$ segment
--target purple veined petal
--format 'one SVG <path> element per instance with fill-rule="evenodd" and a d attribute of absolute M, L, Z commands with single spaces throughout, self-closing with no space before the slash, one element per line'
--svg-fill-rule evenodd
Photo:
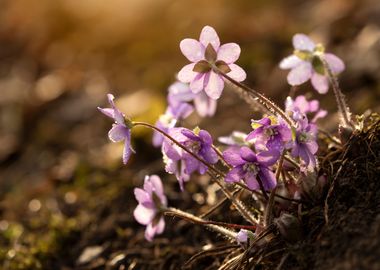
<path fill-rule="evenodd" d="M 118 142 L 123 140 L 127 137 L 130 132 L 130 130 L 123 125 L 117 124 L 113 124 L 112 128 L 109 130 L 108 135 L 109 139 L 113 142 Z"/>
<path fill-rule="evenodd" d="M 213 164 L 217 163 L 219 159 L 217 154 L 214 149 L 210 146 L 209 147 L 205 147 L 200 150 L 200 154 L 204 159 L 207 162 L 211 164 Z"/>
<path fill-rule="evenodd" d="M 313 140 L 308 142 L 307 141 L 306 145 L 308 149 L 308 150 L 311 154 L 315 154 L 318 150 L 318 145 L 316 141 Z"/>
<path fill-rule="evenodd" d="M 197 62 L 204 59 L 204 52 L 202 48 L 202 46 L 198 41 L 194 39 L 186 38 L 180 42 L 180 47 L 181 51 L 188 60 L 192 62 Z"/>
<path fill-rule="evenodd" d="M 226 43 L 228 44 L 223 44 L 219 49 L 217 53 L 217 60 L 221 60 L 228 64 L 232 64 L 233 63 L 239 58 L 241 51 L 240 47 L 238 44 L 234 43 Z"/>
<path fill-rule="evenodd" d="M 223 157 L 226 161 L 230 165 L 235 167 L 241 165 L 245 163 L 245 161 L 241 158 L 240 153 L 240 148 L 234 147 L 230 147 L 223 152 Z"/>
<path fill-rule="evenodd" d="M 240 229 L 240 230 L 236 236 L 236 241 L 240 243 L 244 243 L 248 241 L 248 231 L 244 229 Z"/>
<path fill-rule="evenodd" d="M 309 104 L 309 108 L 307 109 L 311 112 L 315 112 L 318 111 L 319 107 L 319 101 L 317 100 L 310 100 L 312 101 L 308 102 Z"/>
<path fill-rule="evenodd" d="M 329 66 L 331 70 L 334 74 L 338 74 L 342 72 L 345 68 L 345 64 L 344 63 L 340 58 L 333 54 L 329 53 L 325 53 L 324 56 L 325 59 Z"/>
<path fill-rule="evenodd" d="M 179 72 L 177 76 L 179 81 L 180 81 L 183 83 L 189 83 L 193 81 L 196 77 L 199 74 L 195 72 L 194 73 L 193 69 L 195 65 L 195 63 L 190 63 L 192 64 L 185 65 Z"/>
<path fill-rule="evenodd" d="M 244 179 L 245 183 L 246 183 L 248 188 L 251 190 L 256 190 L 260 189 L 259 183 L 257 181 L 256 175 L 252 173 L 249 172 L 245 174 Z"/>
<path fill-rule="evenodd" d="M 244 81 L 246 78 L 246 72 L 239 66 L 235 64 L 230 64 L 228 65 L 231 70 L 231 71 L 226 74 L 235 80 L 239 82 Z"/>
<path fill-rule="evenodd" d="M 158 147 L 162 146 L 164 140 L 164 136 L 160 133 L 158 131 L 154 131 L 153 134 L 152 143 L 154 147 Z M 166 128 L 160 120 L 158 120 L 155 125 L 158 128 L 164 131 L 167 131 L 167 126 Z"/>
<path fill-rule="evenodd" d="M 105 108 L 97 107 L 98 110 L 105 115 L 113 119 L 114 119 L 114 110 L 110 108 Z"/>
<path fill-rule="evenodd" d="M 213 141 L 213 140 L 210 134 L 205 130 L 200 130 L 199 132 L 199 136 L 202 141 L 207 145 L 212 145 Z"/>
<path fill-rule="evenodd" d="M 135 187 L 134 192 L 135 197 L 139 204 L 142 204 L 144 207 L 149 208 L 153 208 L 154 206 L 153 202 L 152 202 L 151 198 L 148 193 L 144 190 L 140 188 L 136 188 Z"/>
<path fill-rule="evenodd" d="M 184 119 L 188 117 L 193 111 L 194 110 L 193 106 L 187 103 L 180 103 L 175 106 L 169 108 L 172 114 L 175 119 Z M 174 123 L 176 122 L 175 120 Z"/>
<path fill-rule="evenodd" d="M 211 44 L 215 50 L 216 51 L 218 51 L 220 45 L 220 41 L 215 29 L 209 26 L 205 26 L 202 30 L 201 32 L 199 41 L 201 42 L 205 49 L 208 45 L 209 44 Z"/>
<path fill-rule="evenodd" d="M 185 158 L 184 156 L 185 167 L 184 171 L 185 173 L 190 175 L 191 174 L 195 171 L 197 171 L 199 167 L 199 161 L 190 155 L 191 154 L 186 153 Z"/>
<path fill-rule="evenodd" d="M 190 180 L 190 175 L 186 173 L 186 166 L 185 161 L 181 160 L 180 163 L 180 170 L 176 175 L 178 181 L 180 186 L 180 190 L 183 191 L 184 191 L 184 183 Z"/>
<path fill-rule="evenodd" d="M 221 96 L 224 86 L 224 82 L 220 75 L 216 74 L 214 71 L 210 71 L 209 74 L 209 80 L 205 88 L 205 91 L 208 96 L 213 99 L 219 99 L 220 95 Z"/>
<path fill-rule="evenodd" d="M 316 157 L 312 154 L 309 152 L 308 151 L 309 161 L 309 165 L 310 169 L 314 169 L 316 165 Z"/>
<path fill-rule="evenodd" d="M 123 163 L 126 165 L 132 153 L 136 153 L 135 152 L 131 146 L 131 144 L 130 131 L 129 131 L 125 139 L 123 151 Z"/>
<path fill-rule="evenodd" d="M 181 149 L 175 145 L 168 139 L 164 139 L 164 141 L 162 145 L 162 152 L 170 159 L 177 161 L 181 159 Z"/>
<path fill-rule="evenodd" d="M 314 72 L 311 78 L 311 82 L 314 88 L 321 94 L 326 94 L 328 90 L 329 87 L 328 80 L 327 76 L 321 75 L 315 72 Z"/>
<path fill-rule="evenodd" d="M 205 81 L 207 73 L 206 74 L 202 73 L 198 73 L 191 82 L 190 84 L 190 88 L 193 93 L 196 94 L 203 90 L 204 88 Z"/>
<path fill-rule="evenodd" d="M 288 75 L 287 78 L 288 83 L 293 86 L 300 85 L 309 80 L 312 74 L 312 66 L 310 62 L 305 62 L 305 61 L 299 65 L 291 70 Z"/>
<path fill-rule="evenodd" d="M 240 166 L 232 169 L 227 173 L 225 178 L 225 182 L 230 183 L 235 183 L 240 181 L 243 177 L 244 173 L 241 167 Z"/>
<path fill-rule="evenodd" d="M 263 183 L 264 189 L 267 190 L 272 190 L 277 184 L 276 177 L 275 179 L 275 174 L 270 170 L 266 168 L 261 168 L 258 174 L 258 175 Z"/>
<path fill-rule="evenodd" d="M 113 116 L 114 114 L 114 118 L 117 124 L 123 124 L 124 126 L 125 121 L 124 116 L 121 112 L 116 106 L 114 102 L 114 96 L 111 94 L 107 94 L 108 100 L 111 106 L 114 111 Z"/>
<path fill-rule="evenodd" d="M 291 154 L 293 157 L 298 157 L 299 155 L 299 151 L 300 147 L 298 143 L 295 142 L 294 144 L 293 142 Z"/>
<path fill-rule="evenodd" d="M 153 209 L 147 208 L 142 205 L 143 204 L 138 204 L 134 211 L 134 217 L 138 223 L 142 224 L 143 225 L 148 225 L 153 219 L 156 213 L 157 212 Z"/>
<path fill-rule="evenodd" d="M 183 128 L 181 131 L 182 135 L 183 135 L 189 139 L 193 141 L 199 141 L 200 143 L 201 139 L 195 134 L 190 130 Z"/>
<path fill-rule="evenodd" d="M 257 154 L 257 161 L 261 164 L 265 166 L 270 166 L 276 163 L 280 156 L 280 152 L 276 150 L 270 150 L 268 151 L 264 151 Z"/>
<path fill-rule="evenodd" d="M 291 140 L 292 138 L 292 133 L 290 128 L 285 124 L 286 125 L 280 125 L 277 129 L 281 136 L 283 141 L 286 142 Z"/>
<path fill-rule="evenodd" d="M 243 160 L 250 162 L 256 162 L 257 160 L 256 155 L 249 147 L 243 146 L 244 147 L 240 148 L 240 156 L 241 156 Z"/>
<path fill-rule="evenodd" d="M 292 69 L 299 65 L 304 61 L 298 57 L 294 55 L 291 55 L 285 58 L 280 62 L 279 67 L 282 69 Z"/>
<path fill-rule="evenodd" d="M 196 95 L 194 99 L 194 104 L 197 112 L 201 117 L 212 116 L 215 114 L 216 109 L 217 105 L 217 101 L 208 97 L 206 93 L 203 91 L 202 91 Z"/>
<path fill-rule="evenodd" d="M 315 47 L 315 44 L 307 35 L 303 34 L 295 34 L 293 37 L 293 45 L 295 49 L 300 50 L 309 51 L 313 51 Z"/>
<path fill-rule="evenodd" d="M 307 113 L 309 110 L 309 103 L 306 99 L 304 95 L 300 95 L 299 97 L 298 95 L 294 101 L 294 106 L 300 110 L 300 112 L 305 113 Z"/>

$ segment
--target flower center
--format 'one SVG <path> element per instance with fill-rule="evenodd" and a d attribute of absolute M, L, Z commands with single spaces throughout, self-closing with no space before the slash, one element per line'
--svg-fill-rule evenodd
<path fill-rule="evenodd" d="M 190 151 L 194 153 L 198 153 L 200 151 L 201 147 L 201 143 L 196 141 L 189 141 L 186 146 L 187 146 L 187 147 Z"/>
<path fill-rule="evenodd" d="M 308 141 L 309 139 L 309 135 L 305 132 L 301 132 L 298 137 L 298 141 L 301 143 L 304 143 Z"/>
<path fill-rule="evenodd" d="M 243 169 L 244 171 L 252 173 L 256 175 L 260 170 L 258 166 L 258 164 L 254 163 L 246 163 L 245 165 L 244 163 Z"/>
<path fill-rule="evenodd" d="M 267 137 L 271 138 L 277 135 L 278 133 L 278 131 L 271 127 L 268 127 L 264 129 L 264 133 Z"/>

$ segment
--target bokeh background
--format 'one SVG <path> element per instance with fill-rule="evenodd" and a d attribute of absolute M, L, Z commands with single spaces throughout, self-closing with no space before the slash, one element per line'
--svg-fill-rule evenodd
<path fill-rule="evenodd" d="M 219 34 L 222 43 L 237 42 L 243 50 L 238 63 L 248 72 L 247 84 L 261 91 L 282 105 L 290 89 L 286 82 L 286 72 L 278 68 L 279 61 L 292 52 L 291 36 L 296 33 L 307 33 L 345 61 L 347 69 L 340 77 L 341 86 L 354 113 L 361 114 L 380 110 L 380 2 L 376 0 L 324 0 L 320 1 L 280 0 L 189 1 L 161 0 L 38 0 L 0 0 L 0 221 L 1 241 L 0 260 L 4 267 L 44 268 L 48 265 L 74 267 L 86 246 L 101 246 L 105 265 L 115 249 L 105 253 L 104 242 L 114 236 L 116 228 L 122 228 L 119 237 L 127 243 L 130 239 L 128 228 L 136 225 L 130 216 L 135 203 L 133 198 L 115 203 L 120 186 L 128 188 L 141 183 L 144 174 L 162 171 L 159 151 L 150 146 L 150 133 L 143 130 L 136 130 L 133 142 L 138 153 L 127 167 L 121 165 L 122 145 L 110 143 L 107 139 L 107 131 L 111 123 L 96 110 L 96 106 L 106 106 L 106 93 L 112 92 L 118 99 L 118 105 L 133 118 L 153 123 L 166 107 L 166 92 L 169 85 L 175 81 L 175 74 L 187 61 L 179 49 L 179 42 L 186 37 L 198 38 L 203 25 L 213 26 Z M 190 118 L 189 125 L 197 124 L 209 130 L 215 137 L 228 134 L 234 129 L 249 131 L 249 118 L 256 117 L 252 109 L 232 91 L 226 89 L 218 106 L 217 117 L 209 119 Z M 326 130 L 334 131 L 337 125 L 336 108 L 331 90 L 326 96 L 318 95 L 308 83 L 298 89 L 299 93 L 307 93 L 321 101 L 321 106 L 329 111 L 331 117 L 322 123 Z M 111 216 L 111 220 L 104 230 L 112 233 L 92 243 L 82 230 L 90 228 L 99 234 L 100 219 Z M 202 200 L 189 194 L 178 194 L 178 186 L 173 186 L 173 196 L 186 196 L 202 204 Z M 65 245 L 55 246 L 62 239 L 73 245 L 74 252 L 63 252 Z M 119 214 L 111 215 L 111 208 L 116 209 Z M 102 209 L 101 214 L 93 209 Z"/>

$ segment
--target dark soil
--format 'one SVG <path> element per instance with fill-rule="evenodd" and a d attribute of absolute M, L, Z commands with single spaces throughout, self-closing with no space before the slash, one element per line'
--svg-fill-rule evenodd
<path fill-rule="evenodd" d="M 380 183 L 379 179 L 380 173 L 380 127 L 378 117 L 377 122 L 351 137 L 341 150 L 336 151 L 332 156 L 324 158 L 323 165 L 330 176 L 331 184 L 326 197 L 323 201 L 325 204 L 311 212 L 314 215 L 309 217 L 309 223 L 306 228 L 310 233 L 306 239 L 292 248 L 288 266 L 282 269 L 380 269 Z"/>

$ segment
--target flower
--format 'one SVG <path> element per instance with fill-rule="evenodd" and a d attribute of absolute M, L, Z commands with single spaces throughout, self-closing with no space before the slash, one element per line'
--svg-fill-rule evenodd
<path fill-rule="evenodd" d="M 229 146 L 232 147 L 241 146 L 245 145 L 248 146 L 252 145 L 245 139 L 247 138 L 247 134 L 244 133 L 239 131 L 234 131 L 230 134 L 232 135 L 220 137 L 218 139 L 219 142 Z"/>
<path fill-rule="evenodd" d="M 236 240 L 239 243 L 246 243 L 248 240 L 248 231 L 244 229 L 239 229 L 241 230 L 237 233 Z"/>
<path fill-rule="evenodd" d="M 228 43 L 221 46 L 219 38 L 215 30 L 209 26 L 205 26 L 202 30 L 200 36 L 199 41 L 187 38 L 181 41 L 180 48 L 185 57 L 192 63 L 183 67 L 178 74 L 178 78 L 181 82 L 190 83 L 190 88 L 192 92 L 196 94 L 204 90 L 208 97 L 215 100 L 220 97 L 224 86 L 224 82 L 223 77 L 215 72 L 213 68 L 217 68 L 222 72 L 239 82 L 245 80 L 246 74 L 244 70 L 234 63 L 240 55 L 240 48 L 238 44 L 234 43 Z"/>
<path fill-rule="evenodd" d="M 254 190 L 260 189 L 260 185 L 257 178 L 258 176 L 262 183 L 265 190 L 269 190 L 273 189 L 276 185 L 276 181 L 274 173 L 269 169 L 269 166 L 273 165 L 277 160 L 279 153 L 275 151 L 271 151 L 261 152 L 259 154 L 255 154 L 249 147 L 244 146 L 239 149 L 237 148 L 230 148 L 224 151 L 223 154 L 224 159 L 233 167 L 227 174 L 225 178 L 225 182 L 239 182 L 241 179 L 245 181 L 249 189 Z"/>
<path fill-rule="evenodd" d="M 317 100 L 312 100 L 308 101 L 304 95 L 300 95 L 295 98 L 295 100 L 288 96 L 285 103 L 286 111 L 294 114 L 295 113 L 307 114 L 308 113 L 315 113 L 313 118 L 310 122 L 315 123 L 317 119 L 325 117 L 327 115 L 327 111 L 319 108 L 319 101 Z"/>
<path fill-rule="evenodd" d="M 150 176 L 145 176 L 144 182 L 143 189 L 139 188 L 134 188 L 134 193 L 135 197 L 138 202 L 138 206 L 134 209 L 134 216 L 137 221 L 138 222 L 143 225 L 146 225 L 145 237 L 148 241 L 152 241 L 154 235 L 159 234 L 163 232 L 165 226 L 165 222 L 163 217 L 162 210 L 166 208 L 167 204 L 167 199 L 163 191 L 163 186 L 160 178 L 156 175 L 152 175 Z"/>
<path fill-rule="evenodd" d="M 167 139 L 165 139 L 162 148 L 164 155 L 164 160 L 166 164 L 166 169 L 168 172 L 176 175 L 180 185 L 182 191 L 184 182 L 188 180 L 191 173 L 197 171 L 201 174 L 203 174 L 208 170 L 207 166 L 195 158 L 190 154 Z M 185 147 L 194 154 L 209 164 L 215 164 L 218 160 L 217 154 L 212 147 L 212 137 L 206 130 L 196 130 L 194 132 L 184 128 L 171 128 L 168 133 L 171 136 L 179 143 Z"/>
<path fill-rule="evenodd" d="M 291 131 L 287 124 L 281 119 L 280 119 L 277 124 L 277 120 L 273 118 L 265 117 L 258 121 L 252 121 L 252 127 L 255 129 L 249 133 L 246 139 L 247 141 L 255 139 L 255 148 L 265 146 L 268 150 L 273 151 L 280 153 L 284 148 L 286 143 L 290 141 L 292 137 Z"/>
<path fill-rule="evenodd" d="M 112 94 L 107 95 L 111 108 L 102 108 L 98 107 L 98 110 L 107 116 L 115 120 L 115 122 L 110 130 L 108 134 L 109 138 L 112 142 L 118 142 L 124 140 L 123 161 L 124 164 L 127 164 L 128 161 L 132 152 L 135 153 L 131 146 L 131 128 L 132 124 L 127 122 L 123 113 L 118 109 L 116 107 L 114 103 L 114 97 Z"/>
<path fill-rule="evenodd" d="M 302 84 L 310 79 L 313 86 L 321 95 L 327 93 L 329 87 L 328 82 L 328 76 L 320 57 L 323 57 L 334 74 L 340 74 L 345 68 L 343 61 L 335 55 L 330 53 L 324 53 L 324 47 L 320 44 L 316 44 L 307 36 L 303 34 L 297 34 L 293 36 L 293 45 L 295 49 L 293 55 L 287 57 L 282 60 L 279 65 L 281 69 L 291 69 L 287 77 L 288 83 L 293 86 Z"/>
<path fill-rule="evenodd" d="M 316 160 L 315 155 L 318 149 L 318 145 L 316 141 L 317 131 L 317 127 L 314 123 L 309 123 L 305 115 L 303 118 L 297 122 L 296 137 L 292 147 L 291 154 L 294 157 L 299 157 L 303 162 L 303 167 L 306 167 L 311 170 L 311 169 L 315 168 L 316 164 Z"/>
<path fill-rule="evenodd" d="M 172 103 L 194 102 L 194 105 L 197 112 L 201 117 L 212 116 L 215 114 L 216 109 L 217 105 L 217 101 L 207 96 L 207 94 L 203 90 L 196 94 L 191 91 L 189 85 L 181 82 L 176 82 L 169 87 L 169 93 L 168 98 L 169 104 Z"/>

